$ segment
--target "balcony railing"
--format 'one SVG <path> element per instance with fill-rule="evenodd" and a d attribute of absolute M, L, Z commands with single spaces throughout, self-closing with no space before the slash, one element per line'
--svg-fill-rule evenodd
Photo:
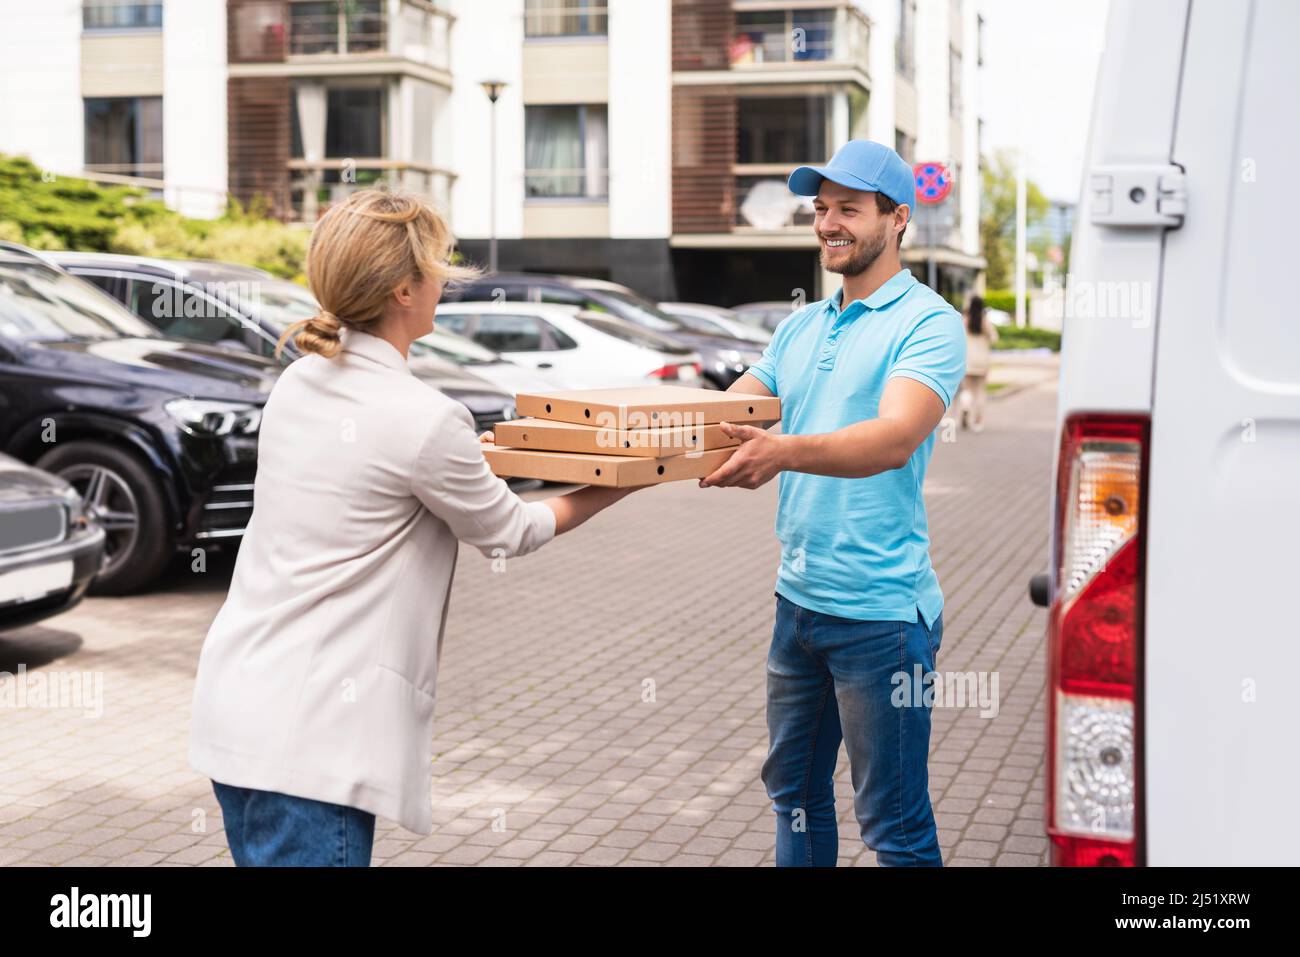
<path fill-rule="evenodd" d="M 290 3 L 289 55 L 348 54 L 377 52 L 385 49 L 388 34 L 383 0 L 344 0 L 344 2 L 304 2 Z"/>
<path fill-rule="evenodd" d="M 292 219 L 297 222 L 313 223 L 328 206 L 343 199 L 355 190 L 380 186 L 416 195 L 443 210 L 449 209 L 451 187 L 455 179 L 455 173 L 427 164 L 378 158 L 312 160 L 289 160 Z"/>
<path fill-rule="evenodd" d="M 87 172 L 113 175 L 114 176 L 162 180 L 164 165 L 160 163 L 91 163 L 84 166 Z"/>
<path fill-rule="evenodd" d="M 734 32 L 728 54 L 732 69 L 745 70 L 787 65 L 848 64 L 867 72 L 870 24 L 866 17 L 852 5 L 819 9 L 747 10 L 742 7 L 737 8 Z"/>
<path fill-rule="evenodd" d="M 424 0 L 401 0 L 396 6 L 387 0 L 290 0 L 285 6 L 248 1 L 236 5 L 232 0 L 230 25 L 231 63 L 281 62 L 287 57 L 297 62 L 312 60 L 331 62 L 346 57 L 396 57 L 444 71 L 449 69 L 451 14 L 445 6 Z"/>

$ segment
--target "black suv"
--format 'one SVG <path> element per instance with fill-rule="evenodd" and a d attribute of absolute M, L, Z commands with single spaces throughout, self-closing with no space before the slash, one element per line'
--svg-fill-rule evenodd
<path fill-rule="evenodd" d="M 0 450 L 62 477 L 82 495 L 91 519 L 107 532 L 105 564 L 92 590 L 118 594 L 146 585 L 158 575 L 178 547 L 203 546 L 241 537 L 250 513 L 260 411 L 281 366 L 256 354 L 166 339 L 106 295 L 68 274 L 48 259 L 17 244 L 0 242 Z"/>
<path fill-rule="evenodd" d="M 484 276 L 466 285 L 445 290 L 442 299 L 447 302 L 478 302 L 525 301 L 574 305 L 585 310 L 609 313 L 632 324 L 648 329 L 673 342 L 699 353 L 702 361 L 702 374 L 708 385 L 725 390 L 761 357 L 762 348 L 750 341 L 695 331 L 628 287 L 602 280 L 570 276 L 524 273 L 497 273 Z"/>
<path fill-rule="evenodd" d="M 58 252 L 46 256 L 62 268 L 109 294 L 134 314 L 167 337 L 206 344 L 233 352 L 273 357 L 281 335 L 293 322 L 316 315 L 320 309 L 308 289 L 249 266 L 207 261 L 185 261 L 89 252 Z M 494 423 L 515 417 L 514 396 L 441 356 L 432 346 L 416 341 L 410 351 L 412 374 L 466 406 L 480 431 L 490 429 Z M 285 342 L 280 362 L 287 364 L 300 356 L 291 340 Z M 517 487 L 527 487 L 523 481 L 511 483 Z"/>

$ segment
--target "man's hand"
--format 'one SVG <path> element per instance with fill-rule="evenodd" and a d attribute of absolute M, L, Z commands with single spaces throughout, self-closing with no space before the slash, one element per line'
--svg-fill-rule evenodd
<path fill-rule="evenodd" d="M 486 444 L 494 444 L 495 442 L 494 433 L 490 430 L 483 433 L 479 436 L 479 442 Z"/>
<path fill-rule="evenodd" d="M 736 450 L 720 467 L 699 482 L 701 488 L 714 486 L 723 487 L 735 486 L 752 489 L 762 486 L 785 467 L 783 461 L 783 436 L 774 435 L 762 429 L 746 425 L 737 425 L 723 422 L 719 425 L 727 437 L 742 439 L 741 444 Z"/>

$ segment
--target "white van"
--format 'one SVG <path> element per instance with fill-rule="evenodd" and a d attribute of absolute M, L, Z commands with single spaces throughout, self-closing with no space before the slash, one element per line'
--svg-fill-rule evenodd
<path fill-rule="evenodd" d="M 1300 90 L 1300 3 L 1293 0 L 1113 0 L 1097 88 L 1087 162 L 1074 236 L 1064 329 L 1050 573 L 1032 584 L 1035 600 L 1049 605 L 1047 829 L 1057 865 L 1293 865 L 1300 857 L 1300 827 L 1290 810 L 1300 791 L 1300 699 L 1287 684 L 1300 670 L 1300 306 L 1296 294 L 1300 272 L 1300 130 L 1295 100 Z"/>

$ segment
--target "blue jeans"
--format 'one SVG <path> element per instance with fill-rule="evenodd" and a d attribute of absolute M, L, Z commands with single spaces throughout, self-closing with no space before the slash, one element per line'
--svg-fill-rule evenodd
<path fill-rule="evenodd" d="M 375 823 L 374 814 L 354 808 L 274 792 L 229 786 L 213 780 L 213 788 L 222 810 L 226 835 L 236 866 L 369 867 Z"/>
<path fill-rule="evenodd" d="M 914 666 L 920 664 L 922 676 L 933 670 L 942 635 L 942 614 L 928 629 L 919 615 L 916 624 L 897 621 L 861 621 L 836 617 L 803 608 L 778 595 L 775 628 L 767 664 L 767 715 L 771 746 L 761 774 L 776 815 L 776 862 L 778 866 L 835 866 L 839 847 L 832 780 L 842 739 L 849 757 L 856 815 L 864 843 L 876 852 L 878 863 L 885 866 L 943 866 L 928 789 L 928 760 L 931 714 L 920 693 L 908 693 L 902 706 L 895 706 L 897 687 L 913 688 Z M 904 686 L 895 677 L 899 672 L 908 677 Z"/>

